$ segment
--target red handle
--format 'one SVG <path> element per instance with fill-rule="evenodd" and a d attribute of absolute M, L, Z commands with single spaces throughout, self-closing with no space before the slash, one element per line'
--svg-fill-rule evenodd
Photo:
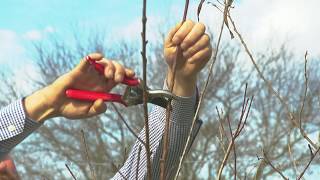
<path fill-rule="evenodd" d="M 72 89 L 68 89 L 66 92 L 67 97 L 70 98 L 79 100 L 90 101 L 94 101 L 100 99 L 104 100 L 106 102 L 115 102 L 123 104 L 124 106 L 128 106 L 127 105 L 122 99 L 122 96 L 117 94 L 104 93 L 91 91 L 80 90 Z"/>
<path fill-rule="evenodd" d="M 122 84 L 125 84 L 129 86 L 137 86 L 141 83 L 140 82 L 138 78 L 134 78 L 124 77 L 123 82 L 122 80 Z M 90 62 L 90 64 L 94 65 L 95 69 L 101 74 L 104 74 L 104 67 L 103 65 L 98 63 L 93 60 L 92 60 L 90 56 L 86 56 L 86 60 Z"/>

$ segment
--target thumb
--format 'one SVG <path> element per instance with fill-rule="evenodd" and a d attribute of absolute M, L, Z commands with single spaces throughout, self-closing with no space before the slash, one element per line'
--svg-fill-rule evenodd
<path fill-rule="evenodd" d="M 102 99 L 99 99 L 95 101 L 90 108 L 88 112 L 88 116 L 90 117 L 98 115 L 105 112 L 107 110 L 107 106 L 106 105 L 103 101 Z"/>

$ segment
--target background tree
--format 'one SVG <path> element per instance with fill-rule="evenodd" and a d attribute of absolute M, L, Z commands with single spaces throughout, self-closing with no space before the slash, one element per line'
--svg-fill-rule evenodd
<path fill-rule="evenodd" d="M 262 149 L 268 155 L 268 159 L 279 169 L 289 177 L 296 177 L 302 170 L 310 159 L 310 152 L 307 144 L 297 129 L 293 128 L 283 107 L 265 85 L 247 59 L 244 58 L 239 45 L 224 44 L 219 52 L 212 82 L 211 81 L 200 117 L 204 123 L 183 166 L 180 179 L 211 179 L 215 178 L 228 144 L 226 137 L 230 138 L 226 117 L 230 118 L 233 130 L 238 122 L 243 99 L 244 85 L 248 83 L 248 94 L 256 96 L 244 131 L 236 142 L 237 166 L 237 177 L 241 179 L 266 179 L 270 177 L 278 177 L 275 171 L 260 158 L 263 157 Z M 108 104 L 109 110 L 104 115 L 86 120 L 68 123 L 63 119 L 58 118 L 47 123 L 13 151 L 15 159 L 23 179 L 69 179 L 70 176 L 65 166 L 66 162 L 79 179 L 90 179 L 91 176 L 80 129 L 84 129 L 90 157 L 97 179 L 107 179 L 113 176 L 119 167 L 125 160 L 135 139 L 125 126 L 115 108 L 115 106 L 131 128 L 138 134 L 144 123 L 142 106 L 123 108 L 121 106 Z M 75 34 L 71 42 L 54 37 L 44 44 L 35 44 L 33 54 L 38 73 L 38 77 L 26 82 L 34 91 L 54 81 L 57 77 L 71 69 L 78 61 L 82 57 L 91 52 L 103 52 L 106 57 L 120 60 L 126 67 L 130 67 L 136 70 L 137 75 L 141 77 L 139 47 L 135 41 L 121 41 L 112 47 L 108 47 L 102 32 L 94 31 L 86 38 L 81 34 Z M 278 50 L 268 50 L 257 55 L 257 60 L 265 76 L 290 106 L 295 116 L 299 117 L 305 89 L 304 62 L 303 57 L 296 57 L 284 46 Z M 319 122 L 319 86 L 317 82 L 319 78 L 319 64 L 314 60 L 309 60 L 308 66 L 308 91 L 302 116 L 304 129 L 317 141 Z M 149 61 L 148 72 L 149 85 L 153 88 L 162 88 L 166 67 L 163 55 L 162 45 L 164 33 L 158 33 L 161 40 L 149 44 L 148 57 Z M 1 105 L 5 105 L 24 94 L 13 81 L 12 72 L 3 72 L 0 84 L 1 93 L 0 101 Z M 230 179 L 234 173 L 233 154 L 232 154 L 223 173 L 223 179 Z M 225 128 L 224 133 L 218 117 L 216 107 L 223 112 L 220 120 Z M 316 158 L 310 171 L 317 170 L 320 161 Z M 199 77 L 199 84 L 204 83 L 207 72 L 203 72 Z M 124 90 L 119 87 L 116 91 Z"/>

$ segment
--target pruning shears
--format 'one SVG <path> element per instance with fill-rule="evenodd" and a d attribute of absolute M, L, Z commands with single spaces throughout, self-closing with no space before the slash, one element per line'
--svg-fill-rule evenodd
<path fill-rule="evenodd" d="M 142 80 L 138 78 L 134 77 L 135 78 L 124 77 L 123 82 L 122 80 L 121 84 L 128 85 L 127 86 L 123 95 L 110 93 L 90 91 L 74 89 L 70 89 L 66 90 L 66 96 L 69 98 L 85 101 L 94 101 L 98 99 L 102 99 L 106 102 L 116 102 L 122 104 L 127 107 L 127 106 L 131 106 L 138 105 L 143 103 L 143 93 Z M 170 99 L 177 100 L 178 97 L 166 90 L 151 90 L 147 87 L 147 91 L 148 97 L 147 102 L 166 108 Z M 100 74 L 104 74 L 104 66 L 96 62 L 90 58 L 91 57 L 87 55 L 86 60 L 90 62 L 91 65 L 95 67 L 95 68 Z"/>

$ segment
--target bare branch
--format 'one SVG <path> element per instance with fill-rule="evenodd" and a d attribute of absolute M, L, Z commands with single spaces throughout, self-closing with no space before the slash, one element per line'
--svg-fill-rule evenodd
<path fill-rule="evenodd" d="M 315 155 L 311 155 L 311 159 L 310 160 L 299 176 L 297 179 L 298 180 L 300 180 L 304 175 L 306 171 L 309 167 L 311 163 L 314 159 L 318 153 L 320 149 L 320 147 L 319 147 L 314 154 Z"/>
<path fill-rule="evenodd" d="M 75 176 L 67 164 L 65 164 L 65 165 L 69 172 L 71 176 L 72 176 L 74 180 L 77 180 Z"/>
<path fill-rule="evenodd" d="M 152 176 L 151 163 L 150 141 L 149 136 L 149 128 L 148 111 L 148 107 L 147 103 L 148 99 L 147 86 L 147 63 L 146 48 L 147 44 L 146 37 L 146 28 L 147 18 L 146 14 L 147 4 L 146 0 L 143 0 L 142 19 L 142 32 L 141 37 L 142 35 L 142 52 L 141 52 L 143 63 L 143 104 L 144 110 L 145 128 L 145 132 L 146 144 L 145 149 L 146 147 L 147 163 L 147 179 L 150 180 L 151 180 Z"/>
<path fill-rule="evenodd" d="M 277 172 L 283 179 L 288 180 L 290 179 L 288 178 L 277 168 L 271 163 L 267 156 L 267 155 L 263 149 L 263 153 L 264 157 L 262 158 L 264 161 L 266 163 L 271 166 L 273 170 Z"/>
<path fill-rule="evenodd" d="M 199 23 L 200 20 L 200 14 L 202 9 L 203 3 L 204 5 L 205 0 L 200 0 L 200 2 L 198 6 L 197 13 L 197 17 Z"/>
<path fill-rule="evenodd" d="M 250 101 L 249 108 L 248 105 L 248 100 L 246 98 L 247 86 L 246 84 L 243 103 L 239 121 L 235 133 L 232 132 L 231 125 L 229 117 L 227 117 L 227 118 L 229 129 L 231 136 L 231 141 L 230 141 L 228 146 L 227 151 L 224 156 L 222 163 L 220 165 L 218 172 L 217 179 L 220 180 L 222 175 L 223 170 L 226 164 L 229 157 L 230 153 L 232 149 L 234 150 L 234 154 L 236 155 L 235 151 L 236 151 L 234 146 L 236 139 L 240 134 L 244 127 L 246 123 L 248 115 L 250 111 L 252 102 L 253 100 L 253 96 Z M 234 171 L 236 177 L 236 165 Z M 235 166 L 236 164 L 236 158 L 235 160 Z M 246 114 L 246 116 L 243 115 Z"/>
<path fill-rule="evenodd" d="M 172 100 L 170 99 L 167 106 L 166 111 L 166 116 L 164 134 L 164 139 L 163 144 L 162 155 L 160 161 L 160 180 L 165 180 L 166 175 L 166 171 L 165 162 L 167 158 L 168 154 L 169 144 L 170 139 L 169 139 L 170 119 L 172 108 L 172 103 L 171 105 Z M 170 87 L 169 91 L 172 93 L 174 88 L 176 72 L 177 70 L 177 61 L 180 56 L 181 58 L 181 52 L 180 45 L 178 45 L 176 51 L 175 60 L 174 58 L 173 65 L 173 75 L 171 81 L 169 85 Z M 183 15 L 182 24 L 186 21 L 188 10 L 189 4 L 189 0 L 186 0 L 185 3 L 184 13 Z"/>
<path fill-rule="evenodd" d="M 145 142 L 139 138 L 139 137 L 130 126 L 126 121 L 118 109 L 115 104 L 111 102 L 111 104 L 114 109 L 120 118 L 131 133 L 132 134 L 145 146 L 146 146 Z"/>
<path fill-rule="evenodd" d="M 140 163 L 140 159 L 141 149 L 142 149 L 140 145 L 138 151 L 138 156 L 136 170 L 136 180 L 138 180 L 139 169 Z"/>
<path fill-rule="evenodd" d="M 84 147 L 85 145 L 85 151 L 88 164 L 90 169 L 91 175 L 93 179 L 94 180 L 96 180 L 96 178 L 95 174 L 94 169 L 91 164 L 89 153 L 88 147 L 86 141 L 84 131 L 82 128 L 81 131 Z"/>
<path fill-rule="evenodd" d="M 225 22 L 224 22 L 225 20 L 223 18 L 222 22 L 218 38 L 217 44 L 215 49 L 214 56 L 209 68 L 209 73 L 206 80 L 203 90 L 200 97 L 196 112 L 194 116 L 190 130 L 188 136 L 187 141 L 184 147 L 183 153 L 179 161 L 179 165 L 174 179 L 177 180 L 182 164 L 183 161 L 186 155 L 187 149 L 188 146 L 191 138 L 192 131 L 193 129 L 199 113 L 200 111 L 201 105 L 206 92 L 207 86 L 208 88 L 209 81 L 211 77 L 213 68 L 217 58 L 217 53 L 218 55 L 221 40 Z M 228 7 L 226 7 L 225 6 L 224 11 L 228 11 Z"/>
<path fill-rule="evenodd" d="M 302 126 L 302 116 L 305 104 L 307 93 L 308 87 L 308 83 L 307 68 L 307 60 L 308 52 L 307 50 L 304 57 L 305 61 L 304 71 L 305 83 L 305 87 L 304 94 L 301 107 L 299 115 L 299 127 L 300 129 L 304 128 Z"/>
<path fill-rule="evenodd" d="M 295 159 L 292 153 L 291 146 L 290 135 L 289 133 L 288 140 L 288 150 L 289 156 L 293 164 L 294 168 L 295 175 L 297 176 L 298 170 L 297 172 L 297 167 Z"/>
<path fill-rule="evenodd" d="M 283 99 L 277 91 L 272 87 L 271 83 L 267 80 L 258 66 L 253 56 L 244 40 L 242 36 L 237 29 L 237 28 L 230 14 L 228 14 L 228 17 L 230 21 L 232 24 L 234 32 L 235 32 L 240 40 L 240 41 L 249 57 L 260 77 L 265 83 L 270 91 L 273 93 L 285 108 L 289 117 L 289 118 L 295 127 L 299 128 L 301 135 L 316 149 L 319 147 L 310 139 L 305 131 L 301 128 L 298 127 L 300 127 L 299 123 L 295 120 L 295 118 L 293 114 L 290 110 L 288 105 Z"/>

